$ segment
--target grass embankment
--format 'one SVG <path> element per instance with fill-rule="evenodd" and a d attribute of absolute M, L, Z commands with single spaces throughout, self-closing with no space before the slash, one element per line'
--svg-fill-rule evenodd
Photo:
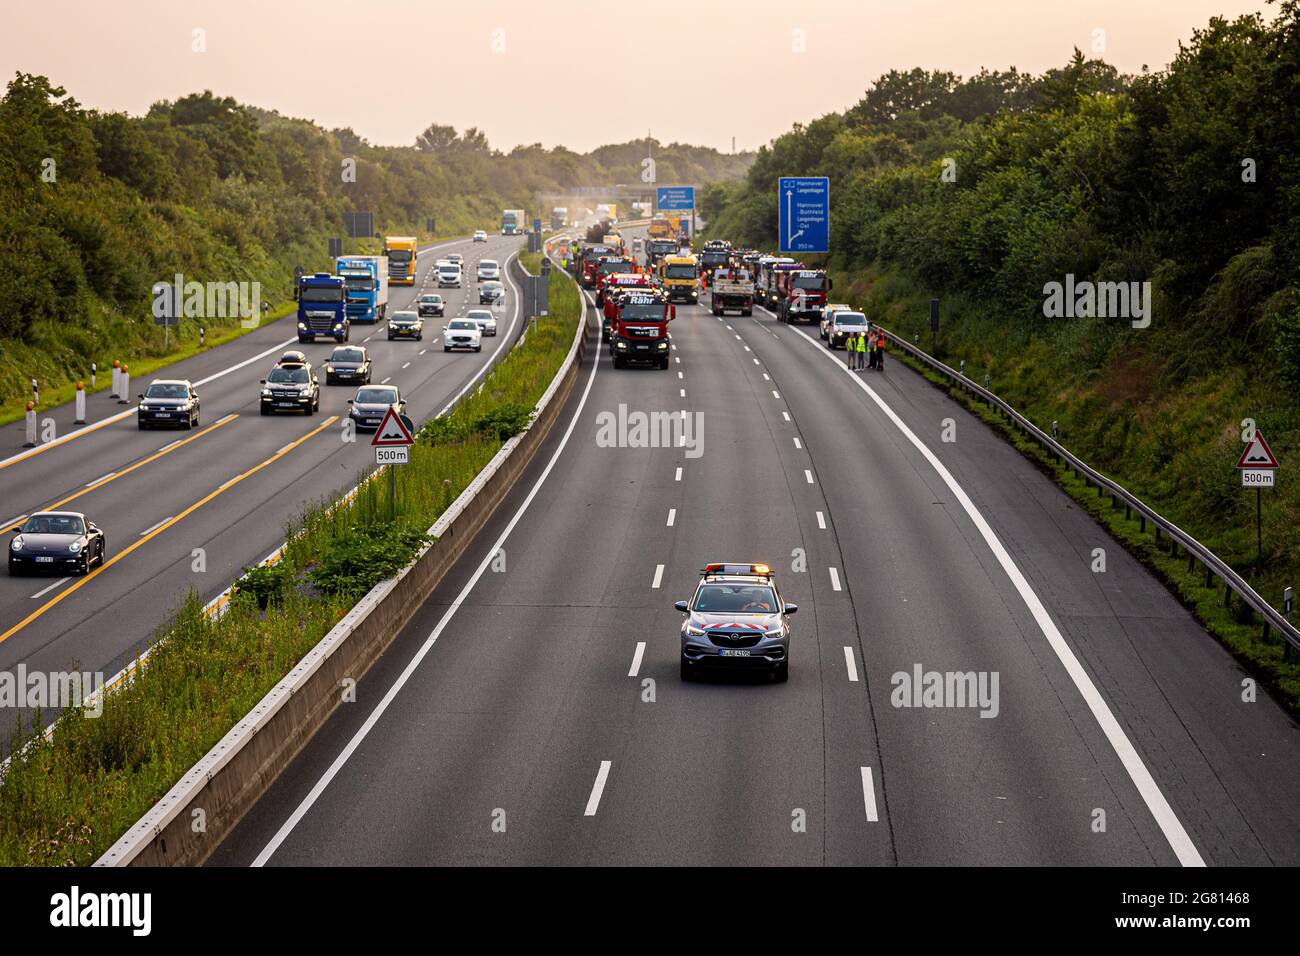
<path fill-rule="evenodd" d="M 92 718 L 75 709 L 61 713 L 50 738 L 19 730 L 10 738 L 8 751 L 15 755 L 0 784 L 0 865 L 88 865 L 100 856 L 299 661 L 373 585 L 413 559 L 429 528 L 511 436 L 526 428 L 536 403 L 555 376 L 569 350 L 582 308 L 573 283 L 555 268 L 549 281 L 550 311 L 450 414 L 423 424 L 409 464 L 398 469 L 396 509 L 390 507 L 388 478 L 363 482 L 357 494 L 346 503 L 316 502 L 287 527 L 288 545 L 277 565 L 252 570 L 239 582 L 226 614 L 215 620 L 204 614 L 200 600 L 191 592 L 172 621 L 158 630 L 150 657 L 130 685 L 108 695 L 101 717 Z"/>
<path fill-rule="evenodd" d="M 1300 443 L 1300 413 L 1267 384 L 1252 383 L 1243 369 L 1226 370 L 1223 375 L 1171 383 L 1163 376 L 1170 358 L 1150 351 L 1144 329 L 1126 332 L 1093 374 L 1078 374 L 1070 360 L 1094 333 L 1085 323 L 1027 328 L 983 314 L 975 304 L 946 300 L 936 356 L 955 369 L 963 358 L 967 377 L 981 385 L 988 373 L 991 389 L 1046 431 L 1057 421 L 1062 442 L 1078 457 L 1112 478 L 1220 555 L 1265 598 L 1280 606 L 1283 588 L 1300 583 L 1300 483 L 1286 481 L 1284 449 Z M 1275 634 L 1263 640 L 1261 623 L 1234 595 L 1226 608 L 1223 584 L 1216 578 L 1207 589 L 1201 567 L 1188 568 L 1186 555 L 1170 556 L 1167 536 L 1157 544 L 1153 527 L 1126 513 L 1013 429 L 998 414 L 895 349 L 899 357 L 999 431 L 1041 468 L 1165 583 L 1210 631 L 1295 714 L 1300 715 L 1300 659 L 1285 660 L 1285 645 Z M 836 297 L 861 305 L 869 316 L 930 351 L 928 298 L 899 275 L 871 271 L 857 274 L 836 272 Z M 1256 553 L 1255 496 L 1241 488 L 1235 464 L 1241 450 L 1241 419 L 1253 417 L 1284 463 L 1277 488 L 1263 491 L 1262 557 Z"/>

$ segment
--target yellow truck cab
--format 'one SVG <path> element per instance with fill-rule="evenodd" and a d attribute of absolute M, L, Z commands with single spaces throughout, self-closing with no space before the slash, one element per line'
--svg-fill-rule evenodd
<path fill-rule="evenodd" d="M 388 261 L 388 285 L 414 285 L 417 263 L 417 237 L 398 237 L 390 236 L 384 240 L 384 254 Z"/>
<path fill-rule="evenodd" d="M 660 284 L 670 300 L 694 303 L 698 301 L 699 290 L 697 284 L 698 274 L 696 257 L 692 255 L 667 255 L 660 258 L 657 268 L 657 275 Z"/>

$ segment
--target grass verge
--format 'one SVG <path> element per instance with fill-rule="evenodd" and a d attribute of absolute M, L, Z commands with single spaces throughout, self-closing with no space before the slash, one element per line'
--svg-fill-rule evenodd
<path fill-rule="evenodd" d="M 7 746 L 13 756 L 0 784 L 0 865 L 88 865 L 100 856 L 289 671 L 375 583 L 407 564 L 427 539 L 426 531 L 511 437 L 526 428 L 536 404 L 567 356 L 582 312 L 578 291 L 560 269 L 553 269 L 549 284 L 550 310 L 524 338 L 449 415 L 425 422 L 407 464 L 397 471 L 396 498 L 390 501 L 389 480 L 363 480 L 351 499 L 313 502 L 287 528 L 287 545 L 276 566 L 251 570 L 237 583 L 225 614 L 214 619 L 191 591 L 167 625 L 158 629 L 149 659 L 130 683 L 108 694 L 97 717 L 73 707 L 60 713 L 48 738 L 37 730 L 15 727 Z M 31 727 L 44 725 L 38 713 Z"/>

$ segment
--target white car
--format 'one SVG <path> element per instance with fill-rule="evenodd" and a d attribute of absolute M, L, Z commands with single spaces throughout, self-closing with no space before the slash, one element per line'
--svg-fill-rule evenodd
<path fill-rule="evenodd" d="M 438 288 L 450 287 L 461 288 L 461 268 L 458 263 L 447 260 L 441 260 L 436 265 Z"/>
<path fill-rule="evenodd" d="M 834 326 L 834 313 L 842 311 L 852 311 L 852 307 L 846 304 L 838 303 L 833 303 L 825 306 L 822 312 L 822 317 L 820 323 L 819 334 L 822 339 L 826 340 L 829 332 Z"/>
<path fill-rule="evenodd" d="M 500 280 L 500 269 L 499 264 L 496 260 L 488 259 L 484 259 L 479 262 L 477 269 L 477 278 L 479 282 Z"/>
<path fill-rule="evenodd" d="M 482 349 L 482 335 L 478 322 L 466 317 L 451 320 L 443 331 L 443 338 L 444 352 L 449 352 L 455 348 L 471 349 L 478 352 Z"/>
<path fill-rule="evenodd" d="M 464 258 L 462 254 L 458 253 L 451 253 L 446 256 L 446 260 L 455 264 L 463 268 Z"/>
<path fill-rule="evenodd" d="M 473 236 L 473 242 L 487 242 L 487 233 L 483 230 L 476 230 Z"/>
<path fill-rule="evenodd" d="M 469 309 L 466 314 L 466 318 L 474 320 L 479 327 L 483 336 L 497 336 L 497 320 L 491 309 Z"/>

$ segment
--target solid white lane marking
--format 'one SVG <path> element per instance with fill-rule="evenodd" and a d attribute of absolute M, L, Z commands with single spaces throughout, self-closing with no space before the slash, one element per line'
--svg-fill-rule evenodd
<path fill-rule="evenodd" d="M 683 470 L 680 466 L 676 468 L 676 472 L 675 481 L 681 481 L 682 477 Z"/>
<path fill-rule="evenodd" d="M 652 584 L 652 589 L 659 589 L 661 585 L 664 569 L 664 564 L 657 564 Z"/>
<path fill-rule="evenodd" d="M 1087 705 L 1181 864 L 1185 866 L 1205 866 L 1204 861 L 1180 820 L 1089 675 L 1065 640 L 1040 599 L 981 512 L 942 462 L 873 389 L 799 329 L 790 329 L 820 353 L 824 355 L 867 395 L 926 460 L 957 499 L 1016 590 Z"/>
<path fill-rule="evenodd" d="M 674 526 L 675 520 L 677 512 L 675 508 L 671 508 L 673 509 L 669 509 L 666 526 L 670 527 Z"/>
<path fill-rule="evenodd" d="M 600 362 L 593 362 L 585 387 L 562 438 L 543 471 L 499 537 L 481 561 L 478 567 L 408 664 L 343 750 L 251 864 L 255 867 L 264 866 L 288 837 L 341 770 L 382 716 L 436 643 L 447 626 L 484 574 L 545 483 L 571 438 L 588 400 Z"/>
<path fill-rule="evenodd" d="M 833 567 L 828 567 L 832 589 L 837 592 L 842 590 L 837 568 Z"/>
<path fill-rule="evenodd" d="M 639 673 L 639 669 L 641 665 L 646 645 L 645 640 L 637 643 L 632 662 L 628 675 L 630 677 L 637 677 Z"/>
<path fill-rule="evenodd" d="M 71 576 L 59 579 L 31 596 L 31 599 L 38 599 L 42 597 L 46 594 L 71 580 Z"/>
<path fill-rule="evenodd" d="M 858 677 L 855 658 L 853 650 L 850 646 L 845 646 L 844 650 L 848 679 L 851 682 L 858 682 Z"/>
<path fill-rule="evenodd" d="M 141 532 L 139 536 L 143 537 L 149 534 L 169 521 L 171 521 L 174 516 L 168 516 L 146 530 Z M 281 452 L 277 452 L 278 455 Z"/>
<path fill-rule="evenodd" d="M 816 511 L 816 517 L 819 529 L 826 530 L 826 525 L 824 515 L 822 511 Z"/>
<path fill-rule="evenodd" d="M 862 767 L 861 771 L 865 810 L 868 822 L 878 822 L 878 818 L 872 771 L 870 767 Z"/>
<path fill-rule="evenodd" d="M 608 776 L 611 765 L 611 760 L 602 760 L 601 764 L 584 812 L 584 816 L 594 816 L 597 811 L 599 804 Z"/>
<path fill-rule="evenodd" d="M 814 479 L 811 470 L 805 468 L 805 474 L 806 480 L 808 484 L 815 484 Z"/>

